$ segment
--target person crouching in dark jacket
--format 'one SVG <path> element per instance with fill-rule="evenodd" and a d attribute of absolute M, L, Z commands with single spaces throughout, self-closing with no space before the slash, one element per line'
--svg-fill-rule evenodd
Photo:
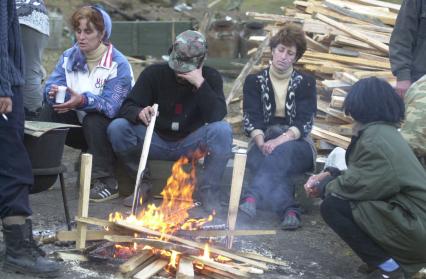
<path fill-rule="evenodd" d="M 347 170 L 343 172 L 330 168 L 317 175 L 311 176 L 305 185 L 305 190 L 310 197 L 324 197 L 320 208 L 323 219 L 352 249 L 365 262 L 364 271 L 372 272 L 366 278 L 404 278 L 405 274 L 410 276 L 426 265 L 426 173 L 409 146 L 397 129 L 404 117 L 404 105 L 402 100 L 386 81 L 373 77 L 360 80 L 354 84 L 344 103 L 345 113 L 355 120 L 353 131 L 354 135 L 346 153 Z"/>

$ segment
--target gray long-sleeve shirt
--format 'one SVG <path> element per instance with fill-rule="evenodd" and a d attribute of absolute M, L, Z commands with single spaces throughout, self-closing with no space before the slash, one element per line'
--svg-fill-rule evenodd
<path fill-rule="evenodd" d="M 426 0 L 404 0 L 399 11 L 395 26 L 390 39 L 390 58 L 392 73 L 396 76 L 398 80 L 408 80 L 415 81 L 426 74 Z"/>

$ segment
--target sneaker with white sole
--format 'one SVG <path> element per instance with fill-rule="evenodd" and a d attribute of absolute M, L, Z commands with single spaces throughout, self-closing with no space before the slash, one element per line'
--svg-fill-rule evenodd
<path fill-rule="evenodd" d="M 93 187 L 90 191 L 90 201 L 97 202 L 103 202 L 109 200 L 114 199 L 119 197 L 118 186 L 118 182 L 114 179 L 110 179 L 106 180 L 102 179 L 98 179 L 93 182 Z"/>

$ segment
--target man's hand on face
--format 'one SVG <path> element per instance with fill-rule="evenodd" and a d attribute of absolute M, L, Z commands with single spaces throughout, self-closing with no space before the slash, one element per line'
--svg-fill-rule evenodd
<path fill-rule="evenodd" d="M 11 97 L 0 97 L 0 113 L 8 113 L 12 112 L 12 102 Z"/>
<path fill-rule="evenodd" d="M 202 75 L 202 69 L 201 67 L 199 68 L 194 70 L 186 73 L 177 73 L 177 76 L 186 80 L 197 88 L 197 89 L 201 86 L 204 81 L 204 77 Z"/>
<path fill-rule="evenodd" d="M 155 111 L 154 110 L 151 106 L 147 106 L 141 110 L 139 114 L 139 119 L 147 126 L 148 126 L 151 120 L 152 116 L 154 116 Z"/>

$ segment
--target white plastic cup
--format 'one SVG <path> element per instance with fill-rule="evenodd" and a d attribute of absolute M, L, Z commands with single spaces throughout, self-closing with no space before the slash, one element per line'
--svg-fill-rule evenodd
<path fill-rule="evenodd" d="M 58 90 L 56 94 L 55 101 L 57 103 L 63 103 L 65 102 L 65 98 L 67 87 L 65 86 L 58 86 Z"/>

